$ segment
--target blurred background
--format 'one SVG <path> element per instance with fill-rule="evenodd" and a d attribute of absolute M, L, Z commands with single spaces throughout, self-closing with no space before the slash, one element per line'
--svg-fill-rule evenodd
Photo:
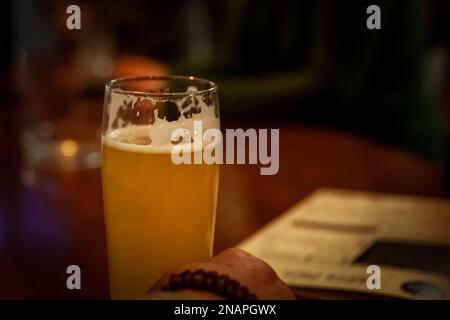
<path fill-rule="evenodd" d="M 259 176 L 258 166 L 222 166 L 216 237 L 216 251 L 236 244 L 316 189 L 323 186 L 448 198 L 450 190 L 448 167 L 450 108 L 448 41 L 449 2 L 444 0 L 419 1 L 251 0 L 94 1 L 6 0 L 0 4 L 0 297 L 17 298 L 77 297 L 98 298 L 107 296 L 107 283 L 100 171 L 100 133 L 104 84 L 112 78 L 135 75 L 160 74 L 193 75 L 213 80 L 220 88 L 222 128 L 280 128 L 280 170 L 278 175 L 270 177 Z M 65 267 L 77 263 L 84 271 L 85 290 L 70 293 L 65 287 Z M 381 30 L 368 30 L 366 9 L 371 3 L 381 6 Z M 81 7 L 81 30 L 68 30 L 66 8 L 72 4 Z"/>

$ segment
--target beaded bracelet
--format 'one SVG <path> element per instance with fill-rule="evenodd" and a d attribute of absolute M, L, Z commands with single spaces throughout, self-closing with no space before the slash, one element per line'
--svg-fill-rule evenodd
<path fill-rule="evenodd" d="M 226 275 L 220 275 L 216 272 L 212 271 L 206 271 L 202 269 L 197 269 L 199 270 L 191 271 L 187 270 L 179 274 L 171 274 L 168 285 L 162 288 L 163 291 L 177 291 L 185 289 L 192 289 L 210 292 L 223 297 L 229 300 L 257 300 L 257 296 L 249 291 L 247 287 L 241 285 L 235 280 Z"/>

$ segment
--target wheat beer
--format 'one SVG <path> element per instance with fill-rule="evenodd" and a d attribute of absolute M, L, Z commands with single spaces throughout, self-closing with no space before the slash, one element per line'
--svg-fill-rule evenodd
<path fill-rule="evenodd" d="M 159 277 L 169 270 L 183 263 L 195 261 L 204 261 L 211 257 L 212 251 L 214 222 L 218 181 L 218 165 L 201 164 L 197 165 L 174 165 L 171 159 L 170 147 L 153 147 L 145 145 L 134 144 L 129 139 L 124 139 L 124 133 L 114 132 L 103 140 L 103 181 L 106 228 L 107 232 L 111 295 L 113 299 L 127 299 L 144 295 Z"/>
<path fill-rule="evenodd" d="M 111 299 L 133 299 L 143 297 L 164 273 L 184 263 L 207 261 L 212 254 L 219 169 L 218 164 L 190 164 L 173 162 L 172 155 L 175 146 L 191 146 L 183 155 L 198 155 L 214 144 L 204 145 L 201 130 L 196 129 L 195 124 L 200 120 L 204 129 L 220 127 L 218 109 L 217 85 L 207 80 L 191 77 L 169 76 L 147 76 L 114 80 L 106 84 L 102 142 L 102 174 Z M 173 133 L 180 130 L 184 133 L 175 140 Z"/>

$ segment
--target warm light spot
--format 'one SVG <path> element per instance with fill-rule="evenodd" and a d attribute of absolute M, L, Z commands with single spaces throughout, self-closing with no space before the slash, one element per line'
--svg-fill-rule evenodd
<path fill-rule="evenodd" d="M 68 139 L 63 141 L 60 146 L 60 151 L 62 155 L 68 157 L 72 157 L 77 154 L 78 150 L 78 146 L 76 142 L 73 140 Z"/>
<path fill-rule="evenodd" d="M 111 57 L 104 55 L 100 55 L 96 57 L 92 61 L 91 65 L 91 69 L 94 75 L 100 78 L 105 78 L 111 75 L 114 69 L 114 63 Z"/>
<path fill-rule="evenodd" d="M 100 166 L 101 158 L 99 153 L 97 152 L 90 152 L 85 158 L 85 165 L 89 168 L 93 168 L 91 169 L 97 168 Z"/>

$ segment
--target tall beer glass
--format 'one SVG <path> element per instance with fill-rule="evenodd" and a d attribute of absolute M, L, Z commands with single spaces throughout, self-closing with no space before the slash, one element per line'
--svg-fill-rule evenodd
<path fill-rule="evenodd" d="M 195 164 L 175 164 L 171 156 L 174 146 L 181 144 L 190 144 L 192 153 L 201 153 L 206 144 L 199 146 L 192 141 L 204 138 L 197 128 L 200 122 L 204 133 L 208 128 L 219 129 L 219 120 L 217 86 L 210 81 L 192 77 L 164 76 L 116 79 L 106 85 L 103 124 L 102 151 L 102 172 L 111 298 L 116 299 L 128 299 L 137 298 L 145 294 L 158 278 L 168 270 L 182 263 L 207 260 L 212 256 L 212 250 L 219 169 L 218 164 L 199 163 Z M 183 129 L 189 139 L 174 139 L 172 133 L 177 129 Z"/>

